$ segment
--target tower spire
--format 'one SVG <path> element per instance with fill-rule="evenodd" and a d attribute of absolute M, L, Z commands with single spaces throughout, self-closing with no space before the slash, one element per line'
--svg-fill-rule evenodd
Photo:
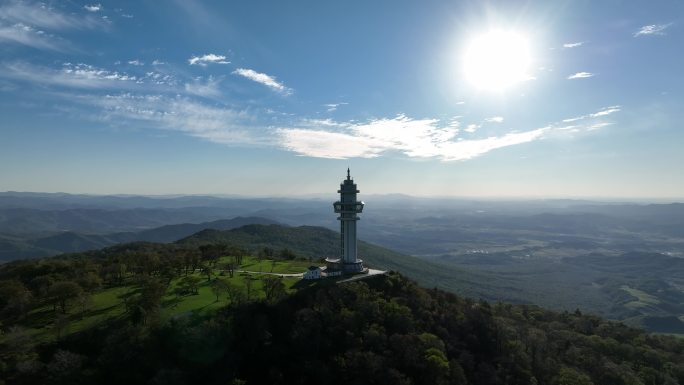
<path fill-rule="evenodd" d="M 350 170 L 348 166 L 347 173 L 347 180 L 348 180 L 352 179 L 350 177 Z"/>

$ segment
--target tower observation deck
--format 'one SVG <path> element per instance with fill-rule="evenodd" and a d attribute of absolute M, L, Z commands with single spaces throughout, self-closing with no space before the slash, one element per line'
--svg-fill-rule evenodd
<path fill-rule="evenodd" d="M 358 258 L 357 243 L 357 229 L 356 222 L 361 218 L 357 215 L 363 211 L 364 203 L 357 200 L 357 186 L 351 178 L 349 168 L 347 171 L 347 178 L 342 182 L 338 191 L 340 195 L 340 200 L 333 203 L 335 213 L 339 214 L 338 219 L 340 222 L 340 253 L 339 258 L 327 259 L 327 270 L 331 271 L 340 270 L 344 273 L 362 272 L 364 269 L 362 260 Z"/>

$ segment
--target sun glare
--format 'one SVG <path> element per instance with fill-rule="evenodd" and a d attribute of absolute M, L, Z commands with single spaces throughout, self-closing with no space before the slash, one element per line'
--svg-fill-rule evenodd
<path fill-rule="evenodd" d="M 531 60 L 529 44 L 525 36 L 513 31 L 493 30 L 472 39 L 465 50 L 463 58 L 463 67 L 465 79 L 478 89 L 488 91 L 500 92 L 517 83 L 530 79 L 529 68 Z"/>

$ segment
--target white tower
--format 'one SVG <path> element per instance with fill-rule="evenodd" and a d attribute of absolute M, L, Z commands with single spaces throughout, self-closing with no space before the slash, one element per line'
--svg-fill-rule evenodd
<path fill-rule="evenodd" d="M 337 268 L 345 272 L 359 272 L 363 271 L 362 259 L 358 259 L 357 246 L 357 232 L 356 223 L 360 218 L 356 215 L 362 212 L 364 206 L 363 202 L 357 200 L 357 186 L 351 178 L 349 168 L 347 171 L 347 177 L 340 186 L 340 200 L 333 204 L 335 213 L 339 213 L 340 229 L 341 234 L 340 243 L 340 258 L 337 260 L 328 260 L 328 268 L 333 269 Z"/>

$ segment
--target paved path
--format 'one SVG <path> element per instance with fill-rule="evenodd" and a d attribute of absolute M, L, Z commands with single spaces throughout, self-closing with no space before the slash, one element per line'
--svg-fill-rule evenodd
<path fill-rule="evenodd" d="M 337 281 L 338 284 L 341 283 L 349 282 L 367 278 L 372 276 L 379 275 L 387 274 L 388 272 L 387 271 L 372 269 L 368 269 L 367 273 L 361 274 L 357 274 L 347 279 Z"/>
<path fill-rule="evenodd" d="M 235 270 L 236 272 L 241 273 L 257 274 L 268 275 L 283 277 L 303 277 L 303 273 L 279 273 L 265 272 L 257 271 L 239 270 Z"/>

